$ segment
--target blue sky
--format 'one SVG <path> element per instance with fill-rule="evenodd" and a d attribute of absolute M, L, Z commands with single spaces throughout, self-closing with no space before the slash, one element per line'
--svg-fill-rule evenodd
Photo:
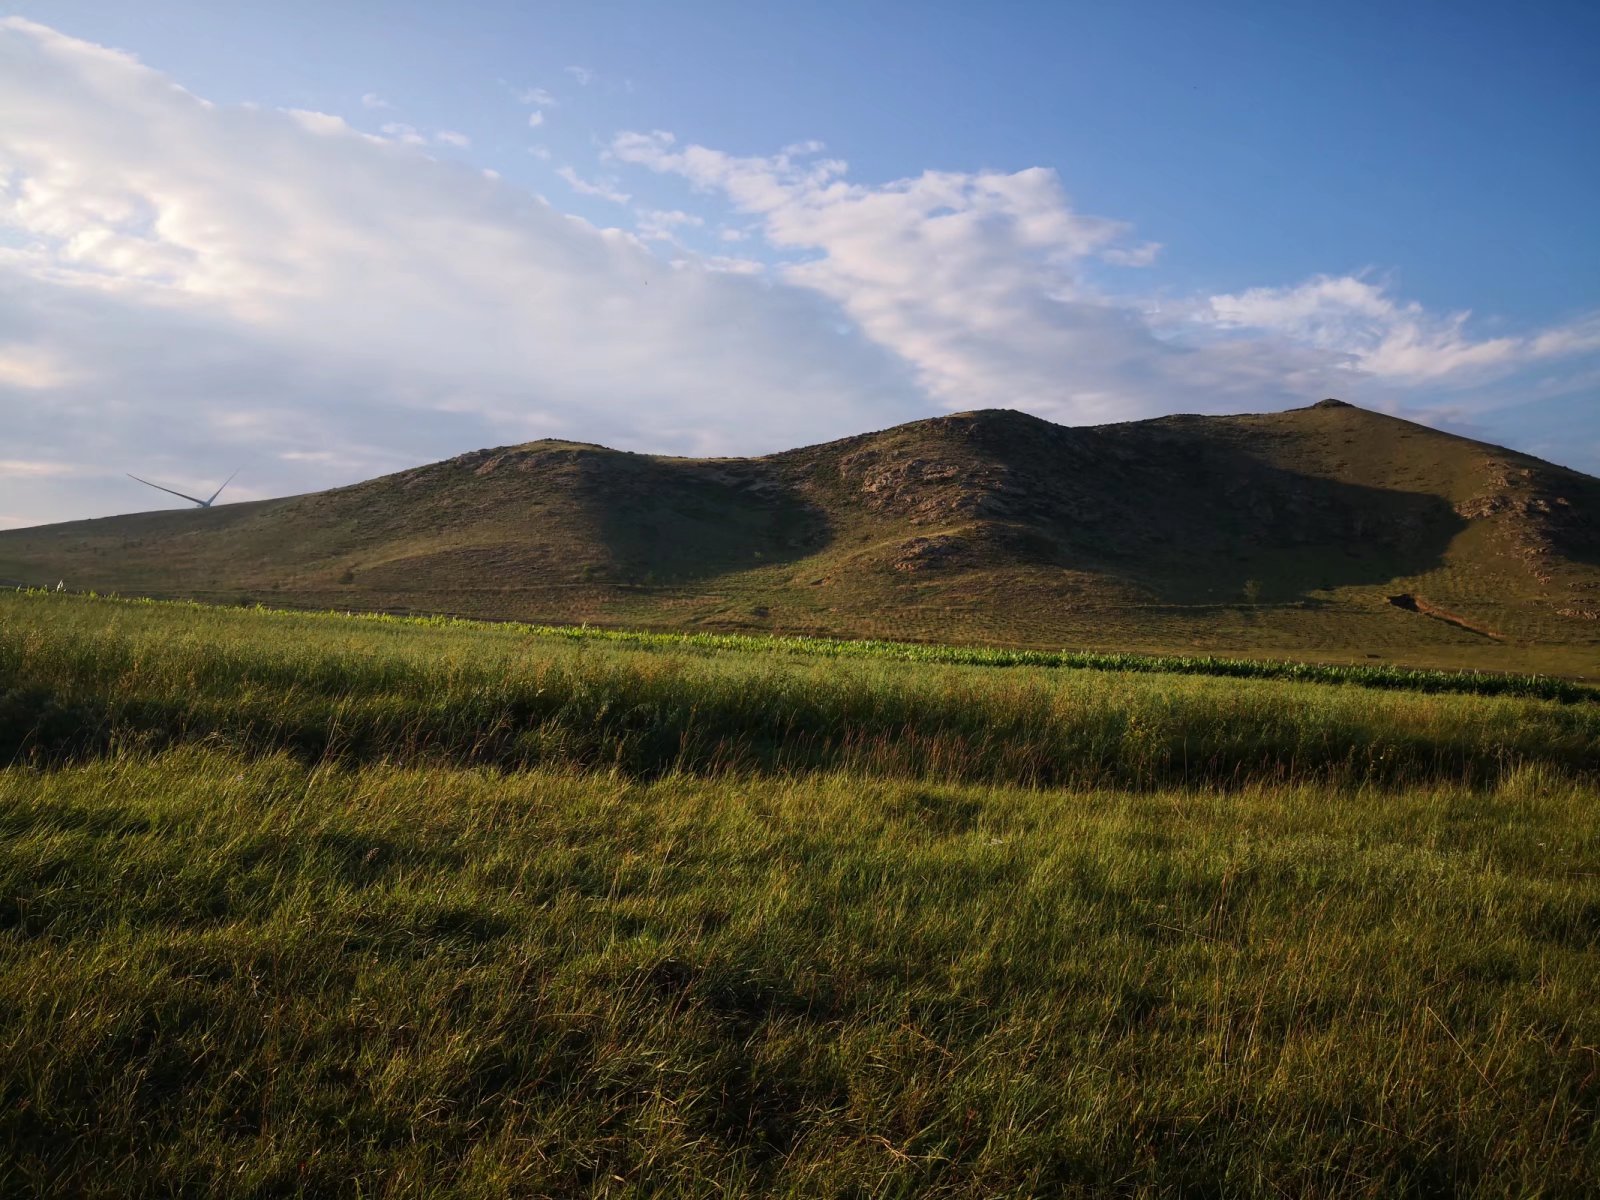
<path fill-rule="evenodd" d="M 528 4 L 92 3 L 1 3 L 0 108 L 27 118 L 0 122 L 0 270 L 0 407 L 14 438 L 0 456 L 0 523 L 18 524 L 139 508 L 123 468 L 198 486 L 244 461 L 241 496 L 328 486 L 480 446 L 554 434 L 666 452 L 759 452 L 960 408 L 1009 404 L 1069 423 L 1289 407 L 1331 394 L 1600 471 L 1600 150 L 1600 8 L 1575 4 Z"/>

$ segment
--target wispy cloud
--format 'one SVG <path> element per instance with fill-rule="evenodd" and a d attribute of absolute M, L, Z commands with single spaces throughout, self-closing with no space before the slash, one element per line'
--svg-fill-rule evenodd
<path fill-rule="evenodd" d="M 1357 276 L 1320 276 L 1292 287 L 1252 289 L 1235 295 L 1214 295 L 1199 319 L 1208 319 L 1220 328 L 1269 331 L 1345 358 L 1357 371 L 1399 382 L 1427 382 L 1495 372 L 1533 357 L 1535 345 L 1559 345 L 1564 331 L 1553 331 L 1536 338 L 1505 337 L 1474 339 L 1466 331 L 1469 313 L 1429 314 L 1420 304 L 1395 300 L 1383 286 Z"/>
<path fill-rule="evenodd" d="M 609 149 L 616 160 L 683 177 L 697 188 L 725 195 L 736 211 L 758 217 L 765 240 L 779 251 L 803 255 L 781 267 L 782 278 L 838 302 L 869 337 L 905 358 L 932 395 L 949 406 L 1017 405 L 1069 419 L 1106 419 L 1152 411 L 1160 407 L 1146 366 L 1143 378 L 1118 369 L 1131 360 L 1159 364 L 1180 354 L 1098 296 L 1085 278 L 1086 266 L 1142 248 L 1125 223 L 1075 211 L 1053 172 L 1037 168 L 1009 174 L 936 172 L 875 187 L 850 183 L 845 162 L 821 156 L 818 143 L 804 143 L 767 157 L 738 157 L 697 145 L 680 146 L 669 133 L 619 134 Z M 1246 371 L 1234 391 L 1258 386 L 1257 373 Z"/>
<path fill-rule="evenodd" d="M 415 128 L 408 124 L 396 122 L 383 124 L 380 128 L 381 132 L 394 140 L 410 145 L 425 145 L 428 139 Z"/>
<path fill-rule="evenodd" d="M 5 474 L 35 478 L 71 476 L 82 473 L 82 468 L 66 462 L 20 459 L 0 459 L 0 474 Z"/>
<path fill-rule="evenodd" d="M 578 65 L 570 65 L 564 68 L 565 72 L 581 86 L 587 87 L 595 78 L 595 73 L 589 68 Z"/>
<path fill-rule="evenodd" d="M 735 156 L 656 132 L 618 134 L 609 147 L 609 158 L 678 177 L 756 221 L 766 243 L 788 258 L 780 277 L 837 301 L 869 337 L 905 358 L 930 394 L 949 406 L 1008 405 L 1071 421 L 1121 419 L 1181 408 L 1262 407 L 1328 393 L 1426 412 L 1444 389 L 1463 394 L 1537 363 L 1576 359 L 1600 350 L 1600 315 L 1527 335 L 1475 336 L 1469 313 L 1432 314 L 1366 276 L 1322 276 L 1297 284 L 1189 299 L 1108 288 L 1106 268 L 1147 268 L 1160 251 L 1123 222 L 1076 211 L 1053 171 L 935 172 L 878 185 L 861 185 L 815 141 L 793 145 L 771 156 Z M 1483 393 L 1461 403 L 1485 404 Z"/>
<path fill-rule="evenodd" d="M 439 130 L 429 136 L 408 123 L 390 122 L 380 126 L 380 132 L 390 140 L 412 146 L 423 146 L 431 144 L 447 145 L 460 149 L 471 147 L 471 139 L 467 134 L 452 130 Z M 321 132 L 332 134 L 343 134 L 352 132 L 341 119 L 326 114 L 301 112 L 296 115 L 305 123 Z"/>
<path fill-rule="evenodd" d="M 666 210 L 643 208 L 636 211 L 636 226 L 641 237 L 650 240 L 676 243 L 678 231 L 703 227 L 706 223 L 702 217 L 680 210 Z"/>
<path fill-rule="evenodd" d="M 361 97 L 361 103 L 364 108 L 377 111 L 392 110 L 394 106 L 388 101 L 376 93 L 368 92 Z"/>
<path fill-rule="evenodd" d="M 604 179 L 591 181 L 581 176 L 575 169 L 568 165 L 564 165 L 556 169 L 556 174 L 578 194 L 600 198 L 619 204 L 628 204 L 632 196 L 617 189 L 614 180 Z"/>

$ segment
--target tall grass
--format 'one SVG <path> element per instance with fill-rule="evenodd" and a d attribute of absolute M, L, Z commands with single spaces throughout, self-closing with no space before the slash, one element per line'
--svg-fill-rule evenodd
<path fill-rule="evenodd" d="M 524 628 L 384 622 L 56 597 L 0 596 L 0 1196 L 1074 1196 L 1183 1197 L 1592 1196 L 1600 1182 L 1600 788 L 1600 706 L 1504 696 L 1382 691 L 1278 680 L 961 665 L 537 634 Z"/>
<path fill-rule="evenodd" d="M 603 643 L 637 648 L 913 662 L 939 665 L 1092 670 L 1310 682 L 1417 692 L 1526 697 L 1571 703 L 1600 702 L 1600 688 L 1548 675 L 1471 670 L 1420 669 L 1388 665 L 1341 665 L 1210 656 L 1023 649 L 804 636 L 653 632 L 570 625 L 556 626 L 507 621 L 489 622 L 449 616 L 285 610 L 257 606 L 251 610 L 262 616 L 298 622 L 310 618 L 427 629 L 494 630 L 531 637 Z M 71 599 L 196 611 L 213 607 L 190 601 L 127 600 L 90 595 Z M 40 590 L 16 589 L 14 595 L 57 602 L 65 599 Z"/>
<path fill-rule="evenodd" d="M 825 777 L 629 780 L 615 775 L 325 767 L 190 748 L 48 772 L 0 771 L 0 1189 L 9 1195 L 406 1196 L 1588 1196 L 1600 1175 L 1597 971 L 1600 853 L 1592 792 L 1528 770 L 1487 791 L 1438 786 L 1396 793 L 1301 786 L 1221 792 L 1044 792 Z"/>
<path fill-rule="evenodd" d="M 529 637 L 519 631 L 401 626 L 162 606 L 49 599 L 4 600 L 0 630 L 0 754 L 46 760 L 208 739 L 263 754 L 285 749 L 305 760 L 398 761 L 522 768 L 548 764 L 616 768 L 638 776 L 678 772 L 849 770 L 870 775 L 1071 786 L 1240 785 L 1249 781 L 1489 781 L 1530 763 L 1586 774 L 1600 767 L 1600 706 L 1444 694 L 1376 693 L 1306 683 L 1017 668 L 1005 673 L 924 663 L 668 651 L 658 646 Z"/>

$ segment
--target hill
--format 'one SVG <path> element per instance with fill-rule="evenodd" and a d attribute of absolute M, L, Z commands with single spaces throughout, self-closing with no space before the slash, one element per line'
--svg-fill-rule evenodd
<path fill-rule="evenodd" d="M 78 589 L 321 607 L 452 612 L 477 616 L 711 630 L 757 630 L 1035 645 L 1187 650 L 1597 674 L 1600 659 L 1600 480 L 1530 457 L 1333 401 L 1286 413 L 1218 417 L 1183 416 L 1074 429 L 1003 409 L 956 414 L 760 458 L 695 460 L 624 452 L 553 440 L 468 454 L 341 489 L 277 500 L 124 516 L 0 533 L 0 579 Z"/>

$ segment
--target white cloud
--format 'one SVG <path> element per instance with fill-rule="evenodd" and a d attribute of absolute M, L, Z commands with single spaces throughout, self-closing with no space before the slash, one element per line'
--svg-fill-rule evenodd
<path fill-rule="evenodd" d="M 1531 357 L 1536 359 L 1555 358 L 1600 352 L 1600 314 L 1590 314 L 1562 327 L 1540 334 L 1531 339 L 1528 348 Z"/>
<path fill-rule="evenodd" d="M 79 473 L 79 469 L 72 464 L 53 461 L 14 459 L 0 459 L 0 474 L 38 478 L 70 476 Z"/>
<path fill-rule="evenodd" d="M 760 261 L 727 256 L 712 255 L 700 257 L 694 260 L 708 270 L 745 275 L 762 275 L 766 270 L 766 265 Z"/>
<path fill-rule="evenodd" d="M 605 199 L 618 204 L 628 204 L 631 198 L 629 194 L 618 190 L 614 180 L 604 179 L 593 181 L 588 180 L 579 175 L 571 166 L 563 165 L 557 169 L 556 174 L 568 184 L 578 194 Z"/>
<path fill-rule="evenodd" d="M 368 110 L 391 110 L 395 106 L 376 93 L 368 92 L 361 97 L 361 105 Z"/>
<path fill-rule="evenodd" d="M 381 132 L 393 140 L 409 145 L 423 145 L 427 144 L 427 138 L 412 126 L 408 124 L 395 122 L 383 124 L 380 128 Z"/>
<path fill-rule="evenodd" d="M 536 106 L 541 108 L 556 107 L 558 103 L 557 99 L 548 91 L 542 88 L 533 87 L 520 90 L 517 94 L 517 98 L 521 103 Z"/>
<path fill-rule="evenodd" d="M 528 123 L 529 127 L 536 128 L 542 126 L 545 122 L 545 113 L 539 110 L 535 110 L 528 115 Z"/>
<path fill-rule="evenodd" d="M 1162 248 L 1160 243 L 1146 242 L 1135 246 L 1109 248 L 1103 251 L 1100 256 L 1103 261 L 1115 265 L 1130 267 L 1147 267 L 1155 262 Z"/>
<path fill-rule="evenodd" d="M 1463 333 L 1469 313 L 1434 317 L 1417 304 L 1395 301 L 1383 287 L 1356 276 L 1321 276 L 1292 287 L 1252 289 L 1239 294 L 1211 296 L 1207 316 L 1218 328 L 1262 330 L 1286 335 L 1293 341 L 1344 357 L 1356 368 L 1371 375 L 1399 381 L 1429 381 L 1467 371 L 1504 366 L 1519 354 L 1518 342 L 1510 337 L 1475 341 Z"/>
<path fill-rule="evenodd" d="M 1267 331 L 1336 355 L 1364 374 L 1402 385 L 1489 380 L 1535 360 L 1579 355 L 1600 349 L 1600 316 L 1593 316 L 1533 336 L 1505 336 L 1475 339 L 1467 331 L 1471 313 L 1430 314 L 1418 303 L 1395 300 L 1385 287 L 1360 276 L 1320 276 L 1293 287 L 1252 289 L 1238 294 L 1212 296 L 1200 317 L 1221 328 Z"/>
<path fill-rule="evenodd" d="M 48 348 L 38 346 L 0 344 L 0 387 L 31 391 L 58 388 L 70 382 L 80 374 Z"/>
<path fill-rule="evenodd" d="M 284 111 L 303 128 L 313 133 L 325 136 L 342 136 L 354 133 L 353 129 L 342 117 L 313 110 L 291 109 Z M 385 129 L 409 130 L 410 126 L 384 126 Z"/>
<path fill-rule="evenodd" d="M 704 218 L 681 210 L 666 210 L 642 208 L 636 211 L 636 227 L 640 236 L 646 240 L 678 244 L 678 231 L 686 229 L 704 227 Z"/>
<path fill-rule="evenodd" d="M 1394 389 L 1470 389 L 1537 361 L 1600 350 L 1600 315 L 1532 336 L 1473 337 L 1468 313 L 1437 316 L 1362 277 L 1319 277 L 1296 286 L 1166 302 L 1106 291 L 1105 268 L 1148 267 L 1160 245 L 1135 239 L 1126 223 L 1076 212 L 1053 171 L 935 172 L 871 187 L 849 181 L 847 164 L 823 156 L 820 142 L 797 143 L 772 156 L 739 157 L 656 133 L 620 133 L 608 148 L 611 159 L 681 177 L 700 192 L 723 197 L 734 212 L 755 217 L 768 245 L 793 257 L 780 267 L 781 278 L 835 300 L 869 337 L 904 357 L 929 393 L 949 407 L 1012 406 L 1068 421 L 1127 419 L 1163 411 L 1276 406 L 1330 393 L 1387 406 L 1422 403 Z"/>
<path fill-rule="evenodd" d="M 439 143 L 450 145 L 459 148 L 466 148 L 471 146 L 471 140 L 468 135 L 454 130 L 441 130 L 434 135 L 434 140 Z"/>
<path fill-rule="evenodd" d="M 577 65 L 571 65 L 563 69 L 570 76 L 581 86 L 587 87 L 595 77 L 595 73 L 588 68 Z"/>
<path fill-rule="evenodd" d="M 550 433 L 677 453 L 765 451 L 914 417 L 926 409 L 900 364 L 868 341 L 838 335 L 839 314 L 815 296 L 691 263 L 672 269 L 630 234 L 598 229 L 471 167 L 431 160 L 407 145 L 269 110 L 207 105 L 134 60 L 14 19 L 0 26 L 0 325 L 8 351 L 27 350 L 0 385 L 0 418 L 10 459 L 81 465 L 81 479 L 0 472 L 0 512 L 31 519 L 66 518 L 148 506 L 123 470 L 174 481 L 203 480 L 244 464 L 240 494 L 280 494 L 352 481 L 368 468 L 284 455 L 374 446 L 387 468 Z"/>
<path fill-rule="evenodd" d="M 609 149 L 615 159 L 682 176 L 698 188 L 723 193 L 737 212 L 759 216 L 766 241 L 779 250 L 803 256 L 782 267 L 782 277 L 838 302 L 869 337 L 904 357 L 931 394 L 948 407 L 1012 406 L 1073 420 L 1112 419 L 1160 410 L 1160 377 L 1176 373 L 1176 362 L 1205 352 L 1170 347 L 1126 311 L 1099 298 L 1085 276 L 1089 268 L 1114 256 L 1119 264 L 1150 254 L 1123 222 L 1076 213 L 1052 171 L 1036 168 L 1008 174 L 934 172 L 876 187 L 850 183 L 844 162 L 816 156 L 822 147 L 807 142 L 769 157 L 740 158 L 699 146 L 679 146 L 670 134 L 619 134 Z M 1257 372 L 1239 371 L 1236 391 L 1258 386 Z"/>

